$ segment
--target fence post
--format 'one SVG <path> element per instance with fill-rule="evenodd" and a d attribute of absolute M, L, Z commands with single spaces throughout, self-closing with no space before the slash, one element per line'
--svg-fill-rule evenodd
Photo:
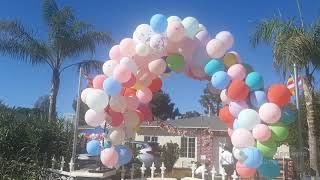
<path fill-rule="evenodd" d="M 154 178 L 154 174 L 156 169 L 154 162 L 153 161 L 151 168 L 150 166 L 151 174 L 151 178 Z"/>
<path fill-rule="evenodd" d="M 131 177 L 129 178 L 133 179 L 134 177 L 134 163 L 132 163 L 131 172 Z"/>
<path fill-rule="evenodd" d="M 125 167 L 123 165 L 121 168 L 121 180 L 124 180 L 125 172 Z"/>
<path fill-rule="evenodd" d="M 51 168 L 54 169 L 55 167 L 56 162 L 55 155 L 53 155 L 51 164 Z"/>
<path fill-rule="evenodd" d="M 211 172 L 212 180 L 214 180 L 215 179 L 216 171 L 214 166 L 213 165 Z"/>
<path fill-rule="evenodd" d="M 146 168 L 144 162 L 143 163 L 141 167 L 140 166 L 141 174 L 141 178 L 144 178 Z"/>
<path fill-rule="evenodd" d="M 194 174 L 196 169 L 196 165 L 193 161 L 191 166 L 192 174 L 192 178 L 194 178 Z"/>
<path fill-rule="evenodd" d="M 207 170 L 205 166 L 204 165 L 204 169 L 203 167 L 201 174 L 202 172 L 202 180 L 205 180 L 205 174 Z"/>
<path fill-rule="evenodd" d="M 222 180 L 225 180 L 226 173 L 223 167 L 222 170 L 222 174 L 221 172 L 222 178 Z"/>
<path fill-rule="evenodd" d="M 232 176 L 231 176 L 233 180 L 237 180 L 238 178 L 236 171 L 235 169 L 234 172 Z"/>
<path fill-rule="evenodd" d="M 65 163 L 64 156 L 61 156 L 60 170 L 63 171 L 64 165 Z"/>
<path fill-rule="evenodd" d="M 161 170 L 161 177 L 163 180 L 165 172 L 166 168 L 164 165 L 164 162 L 162 162 L 162 164 L 160 168 Z"/>

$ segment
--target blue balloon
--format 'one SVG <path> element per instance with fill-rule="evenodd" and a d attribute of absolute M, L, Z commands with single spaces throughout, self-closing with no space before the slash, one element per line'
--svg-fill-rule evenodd
<path fill-rule="evenodd" d="M 263 89 L 264 85 L 263 77 L 257 72 L 252 72 L 248 74 L 245 80 L 245 84 L 246 83 L 250 90 L 250 91 L 254 91 Z"/>
<path fill-rule="evenodd" d="M 150 25 L 153 31 L 158 33 L 162 33 L 165 32 L 168 24 L 166 16 L 165 16 L 161 14 L 156 14 L 152 16 L 150 20 Z"/>
<path fill-rule="evenodd" d="M 233 129 L 237 129 L 241 127 L 240 126 L 238 122 L 238 119 L 235 119 L 233 123 Z"/>
<path fill-rule="evenodd" d="M 112 145 L 111 141 L 104 141 L 103 146 L 105 148 L 110 148 Z"/>
<path fill-rule="evenodd" d="M 267 102 L 267 98 L 265 92 L 263 91 L 255 91 L 251 93 L 250 96 L 250 101 L 252 105 L 256 108 L 258 108 L 263 104 Z"/>
<path fill-rule="evenodd" d="M 230 82 L 230 78 L 226 72 L 222 71 L 217 71 L 219 72 L 214 73 L 211 80 L 212 86 L 217 89 L 221 90 L 225 89 L 228 86 Z"/>
<path fill-rule="evenodd" d="M 129 163 L 133 156 L 132 151 L 127 147 L 123 145 L 117 145 L 119 146 L 115 146 L 115 150 L 117 151 L 118 155 L 118 163 L 117 163 L 119 166 Z"/>
<path fill-rule="evenodd" d="M 204 69 L 205 73 L 209 76 L 211 76 L 215 73 L 219 71 L 223 71 L 224 69 L 224 65 L 221 61 L 213 59 L 207 63 Z"/>
<path fill-rule="evenodd" d="M 288 125 L 294 122 L 295 121 L 297 116 L 295 112 L 294 112 L 288 108 L 284 108 L 282 111 L 282 113 L 280 121 L 287 125 Z"/>
<path fill-rule="evenodd" d="M 247 167 L 254 168 L 258 168 L 263 162 L 263 155 L 257 148 L 253 147 L 246 147 L 248 148 L 244 148 L 242 151 L 246 157 L 245 161 L 243 162 Z"/>
<path fill-rule="evenodd" d="M 103 86 L 103 88 L 107 95 L 114 96 L 118 95 L 119 94 L 120 94 L 122 88 L 121 83 L 114 79 L 112 78 L 114 77 L 109 77 L 104 81 Z"/>
<path fill-rule="evenodd" d="M 265 158 L 263 161 L 263 162 L 257 169 L 260 175 L 263 176 L 268 179 L 272 179 L 280 176 L 280 168 L 277 160 L 267 159 Z"/>
<path fill-rule="evenodd" d="M 88 142 L 86 146 L 87 153 L 91 155 L 98 156 L 100 153 L 100 142 L 97 140 L 92 140 Z"/>

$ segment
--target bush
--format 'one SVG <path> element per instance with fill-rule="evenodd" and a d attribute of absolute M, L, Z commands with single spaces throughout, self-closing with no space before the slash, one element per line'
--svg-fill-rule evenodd
<path fill-rule="evenodd" d="M 71 154 L 72 136 L 71 130 L 66 130 L 63 125 L 62 121 L 47 122 L 46 115 L 37 110 L 25 108 L 9 108 L 0 103 L 0 176 L 3 179 L 39 179 L 44 172 L 42 166 L 49 163 L 49 159 L 54 155 L 57 157 L 64 156 L 66 160 L 70 159 Z"/>
<path fill-rule="evenodd" d="M 166 168 L 167 171 L 170 172 L 172 171 L 174 165 L 178 159 L 179 157 L 179 145 L 176 143 L 167 143 L 167 144 L 162 146 L 161 149 L 161 162 L 164 162 L 164 164 Z"/>

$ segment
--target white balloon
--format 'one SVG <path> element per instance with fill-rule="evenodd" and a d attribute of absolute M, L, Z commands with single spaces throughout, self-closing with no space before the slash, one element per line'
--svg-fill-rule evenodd
<path fill-rule="evenodd" d="M 206 27 L 202 24 L 199 24 L 199 32 L 202 31 L 207 31 Z"/>
<path fill-rule="evenodd" d="M 136 46 L 136 54 L 140 56 L 146 56 L 148 55 L 150 50 L 149 51 L 149 46 L 145 45 L 147 44 L 142 43 L 138 43 Z"/>
<path fill-rule="evenodd" d="M 177 16 L 171 16 L 167 18 L 168 25 L 170 22 L 177 21 L 181 22 L 181 18 Z"/>
<path fill-rule="evenodd" d="M 129 69 L 130 69 L 131 72 L 136 75 L 138 70 L 136 63 L 134 62 L 135 61 L 127 57 L 123 57 L 120 61 L 120 65 L 124 65 L 125 66 Z"/>
<path fill-rule="evenodd" d="M 105 75 L 109 77 L 112 76 L 114 70 L 116 66 L 118 66 L 119 63 L 115 60 L 110 60 L 106 61 L 103 65 L 103 71 Z"/>
<path fill-rule="evenodd" d="M 106 113 L 102 111 L 98 112 L 93 110 L 94 109 L 90 109 L 85 113 L 85 117 L 84 117 L 86 122 L 89 126 L 96 127 L 100 126 L 104 121 L 105 119 L 105 115 Z"/>
<path fill-rule="evenodd" d="M 92 109 L 98 112 L 101 111 L 103 111 L 107 106 L 109 102 L 109 98 L 103 90 L 99 89 L 95 89 L 91 91 L 90 91 L 87 96 L 86 98 L 86 102 L 90 109 Z"/>
<path fill-rule="evenodd" d="M 255 110 L 251 109 L 242 109 L 238 115 L 237 122 L 239 126 L 239 128 L 244 128 L 250 130 L 252 130 L 256 125 L 260 124 L 261 121 L 259 115 Z"/>
<path fill-rule="evenodd" d="M 109 104 L 111 109 L 116 112 L 121 112 L 121 113 L 125 112 L 125 111 L 127 107 L 127 105 L 126 100 L 124 96 L 112 96 L 110 99 L 110 100 Z"/>
<path fill-rule="evenodd" d="M 220 94 L 220 98 L 223 104 L 225 105 L 230 103 L 231 101 L 229 97 L 228 97 L 226 92 L 228 91 L 225 89 L 223 90 L 222 90 Z"/>
<path fill-rule="evenodd" d="M 223 42 L 228 50 L 229 49 L 233 46 L 234 41 L 234 37 L 233 36 L 230 32 L 226 31 L 222 31 L 218 33 L 215 38 L 220 40 L 223 41 Z"/>
<path fill-rule="evenodd" d="M 122 143 L 125 139 L 125 134 L 123 129 L 122 128 L 119 128 L 115 129 L 111 132 L 109 137 L 112 143 L 113 146 L 114 144 L 114 146 L 122 144 Z"/>
<path fill-rule="evenodd" d="M 155 52 L 163 52 L 165 50 L 167 43 L 165 37 L 164 37 L 159 34 L 156 34 L 152 36 L 150 40 L 150 47 L 155 50 L 157 51 Z"/>
<path fill-rule="evenodd" d="M 93 88 L 87 88 L 83 90 L 82 89 L 81 95 L 81 99 L 83 103 L 86 103 L 86 99 L 89 92 L 95 89 Z"/>
<path fill-rule="evenodd" d="M 153 32 L 151 27 L 147 24 L 140 24 L 136 29 L 133 34 L 133 38 L 136 42 L 140 42 L 146 44 L 148 44 L 152 35 L 155 33 Z"/>

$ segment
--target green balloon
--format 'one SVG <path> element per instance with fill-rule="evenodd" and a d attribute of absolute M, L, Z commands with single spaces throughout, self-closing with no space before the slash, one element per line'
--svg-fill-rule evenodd
<path fill-rule="evenodd" d="M 285 138 L 287 138 L 289 134 L 289 130 L 287 126 L 283 123 L 279 122 L 279 123 L 274 124 L 268 127 L 271 129 L 272 133 L 272 139 L 274 139 L 276 141 L 283 141 L 287 139 Z"/>
<path fill-rule="evenodd" d="M 182 55 L 178 54 L 171 54 L 173 55 L 169 55 L 166 59 L 167 65 L 168 63 L 168 67 L 174 71 L 179 72 L 183 70 L 185 64 L 184 57 Z"/>
<path fill-rule="evenodd" d="M 268 157 L 272 158 L 273 157 L 277 150 L 277 145 L 272 139 L 264 142 L 257 141 L 257 142 L 256 146 L 258 150 L 262 153 L 264 157 Z"/>
<path fill-rule="evenodd" d="M 247 75 L 248 74 L 254 71 L 251 65 L 244 63 L 241 64 L 245 67 L 246 71 Z"/>

